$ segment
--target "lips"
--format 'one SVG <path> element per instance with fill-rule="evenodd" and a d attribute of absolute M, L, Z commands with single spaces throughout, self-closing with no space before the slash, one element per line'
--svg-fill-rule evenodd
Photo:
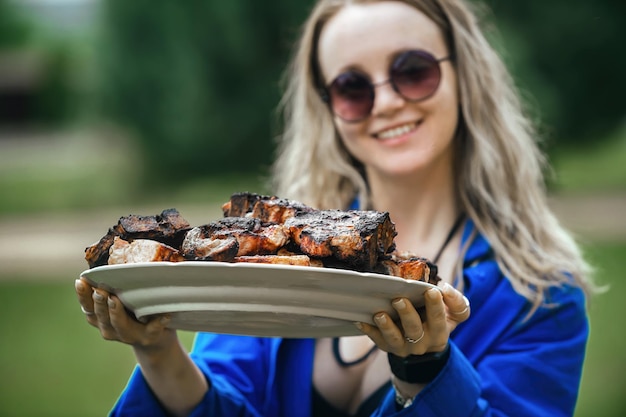
<path fill-rule="evenodd" d="M 378 139 L 385 140 L 392 139 L 406 134 L 414 130 L 419 124 L 419 122 L 412 122 L 381 131 L 373 135 L 375 137 Z"/>

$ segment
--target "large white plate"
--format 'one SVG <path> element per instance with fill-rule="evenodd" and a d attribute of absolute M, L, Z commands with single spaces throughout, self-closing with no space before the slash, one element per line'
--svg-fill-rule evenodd
<path fill-rule="evenodd" d="M 434 286 L 427 283 L 372 273 L 362 273 L 338 269 L 244 263 L 190 262 L 176 263 L 160 262 L 102 266 L 87 270 L 81 274 L 93 284 L 118 295 L 125 306 L 139 318 L 162 313 L 171 313 L 171 327 L 183 330 L 202 331 L 230 334 L 301 338 L 358 335 L 354 322 L 372 323 L 372 316 L 383 310 L 396 317 L 390 302 L 397 297 L 407 297 L 417 306 L 423 305 L 423 293 Z"/>

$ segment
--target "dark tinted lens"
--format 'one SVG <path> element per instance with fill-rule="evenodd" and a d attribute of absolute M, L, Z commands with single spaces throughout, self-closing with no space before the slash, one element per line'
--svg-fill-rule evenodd
<path fill-rule="evenodd" d="M 348 121 L 355 121 L 363 119 L 367 117 L 372 109 L 374 96 L 373 86 L 368 78 L 361 74 L 356 72 L 347 72 L 340 75 L 333 81 L 328 90 L 331 106 L 334 113 L 341 118 Z"/>
<path fill-rule="evenodd" d="M 441 77 L 439 63 L 433 56 L 426 52 L 422 51 L 408 51 L 399 55 L 393 63 L 390 71 L 391 81 L 396 91 L 408 100 L 414 101 L 424 99 L 430 96 L 437 90 Z"/>

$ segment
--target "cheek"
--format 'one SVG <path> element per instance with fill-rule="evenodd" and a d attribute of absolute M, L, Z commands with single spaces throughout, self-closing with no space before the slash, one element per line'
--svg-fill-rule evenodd
<path fill-rule="evenodd" d="M 351 152 L 349 153 L 354 153 L 355 149 L 359 142 L 359 138 L 361 138 L 363 134 L 363 129 L 359 128 L 359 124 L 347 124 L 341 121 L 336 121 L 335 123 L 336 129 L 342 142 L 346 148 Z"/>

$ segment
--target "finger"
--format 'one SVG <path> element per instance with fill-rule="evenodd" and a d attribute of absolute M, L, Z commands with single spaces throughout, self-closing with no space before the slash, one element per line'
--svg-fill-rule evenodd
<path fill-rule="evenodd" d="M 88 322 L 93 325 L 97 325 L 97 317 L 95 316 L 92 296 L 93 290 L 91 286 L 83 278 L 75 280 L 75 289 L 80 307 Z"/>
<path fill-rule="evenodd" d="M 94 304 L 94 311 L 97 317 L 98 323 L 102 337 L 107 340 L 114 340 L 118 338 L 117 333 L 112 326 L 110 321 L 109 310 L 107 302 L 109 295 L 105 290 L 94 288 L 92 296 Z"/>
<path fill-rule="evenodd" d="M 425 326 L 430 338 L 429 343 L 432 347 L 438 347 L 446 344 L 448 340 L 449 335 L 446 318 L 446 308 L 443 300 L 443 296 L 441 291 L 437 289 L 430 289 L 425 294 L 425 304 L 427 315 L 427 319 Z"/>
<path fill-rule="evenodd" d="M 378 328 L 368 323 L 359 322 L 355 323 L 357 328 L 371 339 L 379 348 L 383 348 L 387 351 L 386 343 L 382 334 Z"/>
<path fill-rule="evenodd" d="M 110 326 L 116 331 L 117 339 L 125 343 L 138 346 L 145 346 L 149 345 L 160 336 L 170 321 L 169 315 L 163 315 L 155 316 L 145 322 L 140 322 L 133 318 L 125 308 L 117 296 L 112 295 L 107 298 L 107 304 L 109 311 Z"/>
<path fill-rule="evenodd" d="M 135 343 L 138 339 L 137 335 L 143 334 L 145 326 L 138 322 L 131 317 L 126 310 L 119 299 L 115 295 L 110 295 L 107 300 L 107 304 L 110 324 L 117 334 L 120 341 L 130 344 Z"/>
<path fill-rule="evenodd" d="M 460 323 L 468 319 L 471 314 L 469 300 L 462 293 L 446 283 L 443 288 L 443 300 L 447 307 L 449 318 L 454 321 Z"/>
<path fill-rule="evenodd" d="M 383 339 L 383 345 L 377 343 L 380 347 L 385 346 L 390 350 L 397 352 L 401 351 L 405 344 L 404 335 L 398 327 L 387 313 L 382 312 L 376 314 L 374 317 L 374 321 L 380 332 Z"/>
<path fill-rule="evenodd" d="M 410 301 L 405 298 L 400 298 L 392 301 L 392 306 L 398 313 L 404 336 L 416 340 L 420 339 L 424 333 L 424 329 L 422 325 L 422 321 L 420 316 Z"/>

